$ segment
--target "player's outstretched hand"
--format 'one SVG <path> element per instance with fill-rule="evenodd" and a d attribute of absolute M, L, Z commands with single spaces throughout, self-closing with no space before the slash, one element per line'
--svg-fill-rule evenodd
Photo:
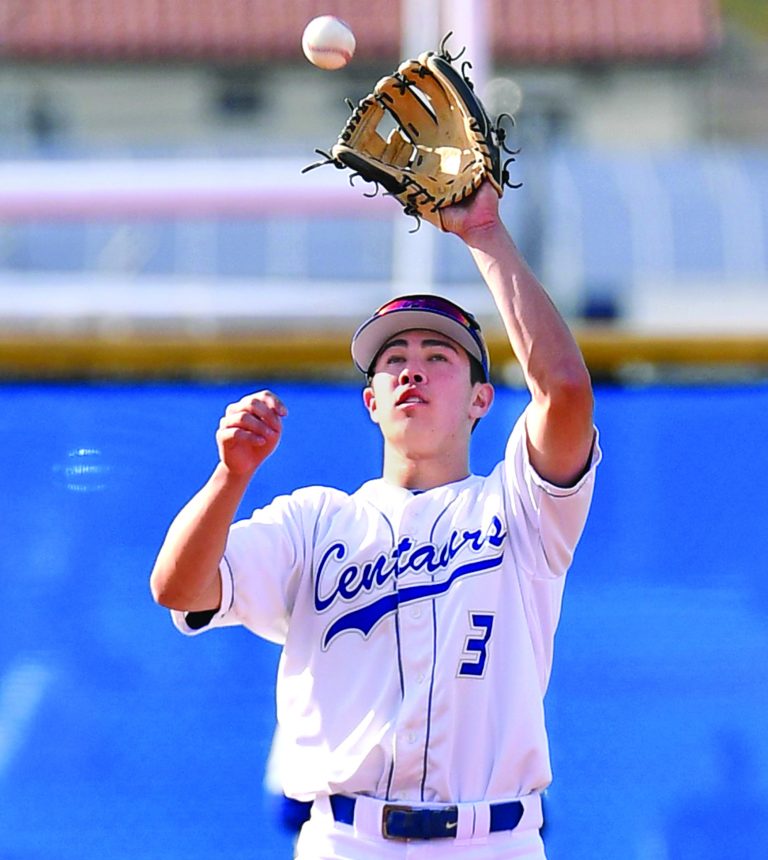
<path fill-rule="evenodd" d="M 228 406 L 220 422 L 216 437 L 220 460 L 232 475 L 249 476 L 273 453 L 279 443 L 282 432 L 282 418 L 287 415 L 287 409 L 278 397 L 270 391 L 264 390 L 247 396 Z"/>
<path fill-rule="evenodd" d="M 453 233 L 466 241 L 473 232 L 492 228 L 497 226 L 500 221 L 499 208 L 499 198 L 495 190 L 490 183 L 486 181 L 479 187 L 477 191 L 464 201 L 452 205 L 441 210 L 442 225 L 445 231 Z"/>

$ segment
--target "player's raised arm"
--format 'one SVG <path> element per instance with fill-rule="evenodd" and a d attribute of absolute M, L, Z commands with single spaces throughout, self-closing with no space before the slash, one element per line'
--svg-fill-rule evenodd
<path fill-rule="evenodd" d="M 256 470 L 278 445 L 282 430 L 282 419 L 287 413 L 281 401 L 270 391 L 262 391 L 245 397 L 228 407 L 220 423 L 216 436 L 219 455 L 219 462 L 209 480 L 178 514 L 171 525 L 156 560 L 150 579 L 152 594 L 157 602 L 169 608 L 187 611 L 201 611 L 219 608 L 221 600 L 221 587 L 218 569 L 226 544 L 229 529 L 247 487 Z"/>
<path fill-rule="evenodd" d="M 532 463 L 540 475 L 553 483 L 565 486 L 574 482 L 586 468 L 593 440 L 593 398 L 590 377 L 579 348 L 568 327 L 544 289 L 526 263 L 500 219 L 497 193 L 486 183 L 467 202 L 444 209 L 442 216 L 444 229 L 459 236 L 468 247 L 480 272 L 493 296 L 516 356 L 521 365 L 532 400 L 527 415 L 528 444 Z"/>

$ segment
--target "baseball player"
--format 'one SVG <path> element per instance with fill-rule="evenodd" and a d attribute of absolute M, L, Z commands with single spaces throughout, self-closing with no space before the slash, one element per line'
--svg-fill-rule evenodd
<path fill-rule="evenodd" d="M 352 495 L 330 487 L 308 487 L 278 498 L 245 520 L 231 524 L 244 492 L 262 462 L 276 449 L 288 410 L 275 393 L 261 390 L 228 407 L 216 434 L 220 461 L 206 484 L 173 521 L 150 580 L 156 601 L 172 609 L 175 625 L 186 634 L 237 624 L 283 646 L 277 685 L 278 716 L 284 747 L 284 790 L 290 797 L 315 801 L 296 845 L 299 860 L 386 858 L 543 858 L 541 796 L 551 777 L 543 708 L 565 575 L 586 520 L 599 458 L 590 379 L 574 339 L 538 281 L 526 265 L 500 219 L 497 194 L 486 184 L 469 200 L 443 210 L 443 226 L 465 242 L 493 296 L 530 390 L 530 401 L 512 429 L 499 463 L 487 478 L 473 474 L 469 464 L 470 432 L 492 406 L 488 351 L 476 319 L 450 301 L 426 294 L 389 300 L 358 328 L 351 345 L 354 363 L 367 377 L 362 400 L 384 439 L 383 477 L 366 482 Z"/>

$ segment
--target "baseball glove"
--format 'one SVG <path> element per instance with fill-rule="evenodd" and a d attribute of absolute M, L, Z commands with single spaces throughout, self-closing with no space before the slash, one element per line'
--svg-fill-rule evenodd
<path fill-rule="evenodd" d="M 371 197 L 382 187 L 403 205 L 405 213 L 416 217 L 418 227 L 422 218 L 442 229 L 441 209 L 470 197 L 487 178 L 501 198 L 505 187 L 520 187 L 510 183 L 507 166 L 517 153 L 505 147 L 506 131 L 501 127 L 502 115 L 495 123 L 491 121 L 466 74 L 467 62 L 458 71 L 453 64 L 461 55 L 450 57 L 445 48 L 450 33 L 442 41 L 439 50 L 402 62 L 394 73 L 381 79 L 373 91 L 355 106 L 348 100 L 352 113 L 330 153 L 316 150 L 325 160 L 308 166 L 302 172 L 327 164 L 352 170 L 350 184 L 358 176 L 377 185 Z M 394 126 L 385 138 L 379 128 L 388 123 Z M 502 164 L 502 150 L 510 156 Z"/>

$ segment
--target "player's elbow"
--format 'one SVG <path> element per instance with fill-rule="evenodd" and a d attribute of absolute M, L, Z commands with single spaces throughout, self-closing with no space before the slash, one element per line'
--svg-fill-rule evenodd
<path fill-rule="evenodd" d="M 189 569 L 179 565 L 158 560 L 150 576 L 150 590 L 155 603 L 169 609 L 183 611 L 200 611 L 218 608 L 221 598 L 221 589 L 218 565 L 210 569 L 196 567 Z"/>
<path fill-rule="evenodd" d="M 174 588 L 172 578 L 168 576 L 166 571 L 160 565 L 156 564 L 151 573 L 149 582 L 150 590 L 152 597 L 156 603 L 167 608 L 175 608 L 174 604 L 177 599 L 177 589 Z"/>
<path fill-rule="evenodd" d="M 155 566 L 150 576 L 150 591 L 155 602 L 161 606 L 170 609 L 188 610 L 193 608 L 189 605 L 192 601 L 187 588 L 185 588 L 183 578 L 174 570 L 159 562 Z"/>
<path fill-rule="evenodd" d="M 590 374 L 585 365 L 581 364 L 570 368 L 558 378 L 556 389 L 556 397 L 565 407 L 580 413 L 592 415 L 594 407 L 594 398 Z"/>
<path fill-rule="evenodd" d="M 546 379 L 546 386 L 541 395 L 552 411 L 574 415 L 583 415 L 591 421 L 594 405 L 594 398 L 590 374 L 583 361 L 573 361 L 562 364 L 551 372 Z"/>

